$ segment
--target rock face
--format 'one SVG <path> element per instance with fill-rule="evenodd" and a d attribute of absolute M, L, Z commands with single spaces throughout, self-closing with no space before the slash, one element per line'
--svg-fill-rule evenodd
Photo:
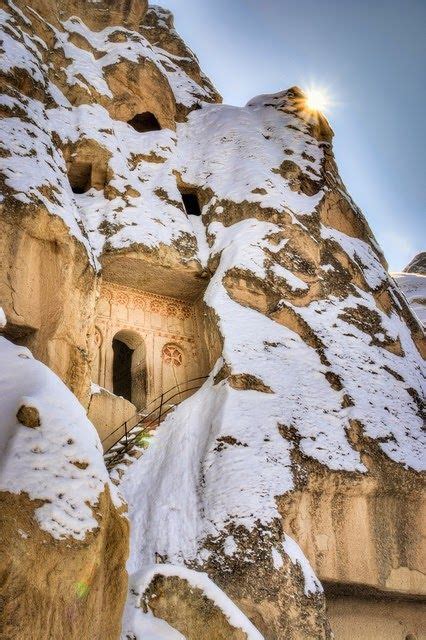
<path fill-rule="evenodd" d="M 104 389 L 94 387 L 88 408 L 88 417 L 95 427 L 100 437 L 103 444 L 103 448 L 106 449 L 115 444 L 117 438 L 111 437 L 110 433 L 134 416 L 136 412 L 136 407 L 124 398 L 118 397 Z"/>
<path fill-rule="evenodd" d="M 422 459 L 423 331 L 393 279 L 366 221 L 342 184 L 333 156 L 331 127 L 322 115 L 307 109 L 305 95 L 298 87 L 251 100 L 244 108 L 224 105 L 193 54 L 175 32 L 170 12 L 142 1 L 114 2 L 34 0 L 31 4 L 2 0 L 1 118 L 1 301 L 6 313 L 5 337 L 27 347 L 60 376 L 86 407 L 90 399 L 90 384 L 106 353 L 112 357 L 114 331 L 125 332 L 128 350 L 153 350 L 152 359 L 159 367 L 143 380 L 150 390 L 174 376 L 184 357 L 198 360 L 187 370 L 209 372 L 206 380 L 165 419 L 144 455 L 126 469 L 119 487 L 129 505 L 131 550 L 128 566 L 131 584 L 122 635 L 142 640 L 152 625 L 179 636 L 200 637 L 208 612 L 215 614 L 211 637 L 305 640 L 331 637 L 330 622 L 339 640 L 353 639 L 353 627 L 365 621 L 365 640 L 401 640 L 420 633 L 418 599 L 425 590 L 421 551 Z M 42 478 L 15 484 L 12 465 L 23 446 L 33 467 L 38 450 L 24 448 L 44 429 L 44 413 L 21 380 L 5 381 L 16 395 L 5 430 L 6 464 L 8 518 L 5 526 L 8 603 L 16 587 L 38 610 L 36 634 L 19 610 L 12 618 L 22 624 L 4 637 L 117 637 L 123 599 L 126 531 L 90 424 L 77 411 L 65 438 L 62 413 L 51 423 L 52 437 L 35 445 L 76 475 L 64 474 L 64 489 L 79 481 L 76 499 L 85 504 L 82 530 L 50 516 L 64 499 L 47 491 L 58 468 L 49 465 Z M 35 594 L 17 560 L 42 545 L 48 550 L 39 580 L 48 586 Z M 130 403 L 104 392 L 90 406 L 100 430 Z M 205 571 L 220 593 L 220 607 L 187 577 Z M 164 571 L 141 587 L 140 578 L 156 562 Z M 25 409 L 21 424 L 14 425 L 21 406 L 39 410 L 40 427 Z M 168 351 L 155 352 L 154 331 L 168 340 Z M 101 335 L 97 321 L 108 318 L 111 333 Z M 24 535 L 17 538 L 15 516 L 19 509 Z M 378 630 L 374 618 L 398 620 Z M 58 383 L 51 373 L 45 388 Z M 39 632 L 48 617 L 52 627 Z M 130 363 L 128 373 L 143 371 Z M 355 609 L 344 606 L 350 596 Z"/>
<path fill-rule="evenodd" d="M 384 259 L 365 221 L 341 184 L 331 152 L 331 132 L 326 122 L 305 112 L 303 94 L 295 88 L 280 94 L 255 98 L 244 109 L 212 104 L 190 114 L 186 125 L 179 125 L 176 161 L 183 184 L 197 185 L 209 247 L 208 267 L 211 276 L 203 301 L 214 311 L 223 346 L 209 381 L 162 425 L 146 454 L 129 469 L 121 484 L 132 514 L 130 571 L 157 557 L 175 563 L 185 562 L 203 569 L 236 601 L 266 638 L 327 638 L 321 593 L 308 587 L 298 561 L 293 564 L 283 534 L 287 532 L 300 543 L 331 596 L 337 590 L 342 596 L 362 587 L 367 608 L 370 594 L 389 595 L 388 609 L 396 595 L 408 598 L 423 591 L 420 538 L 422 493 L 421 455 L 422 333 L 400 292 L 387 273 Z M 165 525 L 164 504 L 173 504 Z M 195 462 L 198 473 L 187 475 Z"/>

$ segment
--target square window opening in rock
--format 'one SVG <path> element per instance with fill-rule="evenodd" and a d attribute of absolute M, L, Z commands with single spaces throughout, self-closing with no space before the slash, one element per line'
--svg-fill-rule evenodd
<path fill-rule="evenodd" d="M 73 193 L 78 194 L 82 194 L 88 191 L 92 185 L 92 164 L 83 162 L 74 162 L 68 166 L 68 177 Z"/>
<path fill-rule="evenodd" d="M 201 209 L 198 197 L 196 192 L 181 192 L 181 194 L 185 210 L 188 215 L 201 216 Z"/>
<path fill-rule="evenodd" d="M 135 115 L 132 119 L 128 121 L 128 124 L 134 128 L 137 132 L 142 133 L 161 130 L 161 127 L 155 115 L 149 112 L 144 113 Z"/>

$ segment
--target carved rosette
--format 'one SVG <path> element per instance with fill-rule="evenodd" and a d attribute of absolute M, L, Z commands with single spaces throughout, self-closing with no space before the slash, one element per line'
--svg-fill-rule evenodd
<path fill-rule="evenodd" d="M 183 361 L 183 354 L 181 350 L 175 345 L 171 344 L 167 344 L 163 347 L 162 354 L 162 358 L 165 363 L 169 365 L 174 367 L 178 367 L 182 365 Z"/>

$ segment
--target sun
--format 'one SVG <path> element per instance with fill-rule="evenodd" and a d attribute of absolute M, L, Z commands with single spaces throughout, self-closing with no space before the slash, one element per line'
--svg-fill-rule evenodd
<path fill-rule="evenodd" d="M 322 112 L 327 110 L 331 103 L 330 99 L 326 90 L 317 88 L 310 88 L 305 91 L 306 95 L 306 107 L 311 111 L 317 111 Z"/>

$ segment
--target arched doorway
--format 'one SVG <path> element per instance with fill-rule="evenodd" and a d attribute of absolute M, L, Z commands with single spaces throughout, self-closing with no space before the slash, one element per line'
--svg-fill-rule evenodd
<path fill-rule="evenodd" d="M 130 330 L 122 330 L 115 334 L 112 342 L 113 356 L 112 379 L 113 377 L 113 390 L 114 394 L 124 397 L 135 405 L 140 410 L 146 406 L 147 385 L 146 364 L 146 351 L 144 341 L 138 333 Z"/>

